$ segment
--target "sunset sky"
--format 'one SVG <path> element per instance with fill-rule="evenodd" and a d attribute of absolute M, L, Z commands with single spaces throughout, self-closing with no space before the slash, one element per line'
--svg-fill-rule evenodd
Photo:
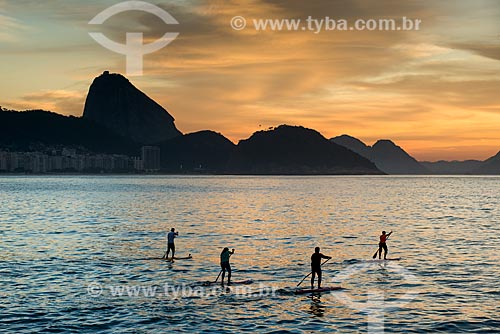
<path fill-rule="evenodd" d="M 170 0 L 149 2 L 166 10 L 178 21 L 179 25 L 167 25 L 152 14 L 136 11 L 118 14 L 97 27 L 87 24 L 93 17 L 119 1 L 97 0 L 52 0 L 42 1 L 20 0 L 0 0 L 0 105 L 5 108 L 20 110 L 40 108 L 68 115 L 82 115 L 87 88 L 94 78 L 105 70 L 125 74 L 125 57 L 104 48 L 89 37 L 89 32 L 97 31 L 120 43 L 125 43 L 125 32 L 143 32 L 148 44 L 168 32 L 180 32 L 178 38 L 165 48 L 144 57 L 144 75 L 129 77 L 132 83 L 166 108 L 175 119 L 177 127 L 184 133 L 207 129 L 222 133 L 234 142 L 249 136 L 255 131 L 282 124 L 299 125 L 316 129 L 328 138 L 343 134 L 352 135 L 371 145 L 378 139 L 391 139 L 419 160 L 485 159 L 497 153 L 500 145 L 500 0 L 412 1 L 314 0 Z M 305 19 L 309 16 L 319 20 L 325 17 L 349 20 L 409 17 L 422 20 L 419 31 L 267 31 L 255 31 L 252 19 Z M 247 28 L 239 31 L 231 29 L 230 22 L 235 15 L 247 18 Z"/>

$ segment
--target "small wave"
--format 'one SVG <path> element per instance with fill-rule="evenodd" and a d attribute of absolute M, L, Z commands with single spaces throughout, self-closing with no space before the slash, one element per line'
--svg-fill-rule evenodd
<path fill-rule="evenodd" d="M 363 260 L 355 259 L 348 259 L 343 261 L 342 260 L 342 264 L 353 264 L 361 262 Z"/>
<path fill-rule="evenodd" d="M 489 319 L 482 321 L 465 321 L 467 320 L 451 321 L 437 323 L 431 328 L 431 332 L 437 332 L 460 333 L 468 332 L 485 333 L 498 333 L 500 326 L 500 320 Z"/>

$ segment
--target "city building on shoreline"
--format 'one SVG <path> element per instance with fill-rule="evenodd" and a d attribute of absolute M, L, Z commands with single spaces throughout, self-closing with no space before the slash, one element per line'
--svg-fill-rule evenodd
<path fill-rule="evenodd" d="M 147 172 L 158 172 L 160 169 L 160 149 L 159 147 L 151 146 L 144 146 L 141 150 L 142 165 L 142 169 Z"/>
<path fill-rule="evenodd" d="M 143 173 L 160 172 L 160 148 L 148 146 L 141 150 L 141 157 L 134 157 L 118 154 L 110 154 L 78 153 L 76 149 L 71 148 L 55 149 L 49 150 L 42 152 L 38 151 L 32 152 L 12 152 L 5 150 L 0 150 L 0 173 L 32 173 L 36 174 L 51 173 Z"/>

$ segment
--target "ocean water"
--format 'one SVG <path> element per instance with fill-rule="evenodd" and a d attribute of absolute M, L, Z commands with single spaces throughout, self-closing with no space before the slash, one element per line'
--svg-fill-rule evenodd
<path fill-rule="evenodd" d="M 281 333 L 428 333 L 500 333 L 500 224 L 500 177 L 225 177 L 137 176 L 104 177 L 88 176 L 34 177 L 0 176 L 0 331 L 12 333 L 68 333 L 147 333 L 160 331 L 229 333 L 248 332 Z M 334 257 L 323 268 L 323 286 L 341 286 L 343 290 L 311 295 L 293 295 L 296 285 L 309 271 L 310 256 L 317 245 L 323 253 Z M 199 282 L 214 281 L 219 273 L 219 253 L 226 246 L 236 250 L 231 259 L 234 281 L 252 279 L 254 284 L 204 287 Z M 176 245 L 178 257 L 192 254 L 193 259 L 171 263 L 156 259 L 164 254 L 166 232 L 172 227 L 179 231 Z M 381 230 L 394 231 L 388 242 L 390 258 L 401 257 L 401 261 L 370 263 Z M 301 286 L 307 288 L 310 283 L 307 279 Z"/>

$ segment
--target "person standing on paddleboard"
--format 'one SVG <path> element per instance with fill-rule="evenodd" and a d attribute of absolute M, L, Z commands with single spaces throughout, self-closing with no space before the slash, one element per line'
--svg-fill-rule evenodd
<path fill-rule="evenodd" d="M 166 259 L 168 259 L 168 256 L 171 249 L 172 251 L 172 261 L 173 261 L 175 254 L 175 246 L 174 241 L 175 237 L 179 235 L 179 233 L 174 231 L 176 230 L 173 228 L 171 228 L 171 230 L 167 235 L 167 250 L 165 256 Z"/>
<path fill-rule="evenodd" d="M 315 288 L 314 287 L 315 276 L 317 272 L 318 278 L 318 289 L 322 288 L 321 287 L 322 276 L 321 261 L 322 258 L 327 259 L 331 259 L 331 257 L 330 256 L 326 256 L 321 253 L 320 252 L 320 247 L 316 247 L 315 249 L 315 253 L 312 254 L 311 259 L 311 270 L 312 274 L 311 281 L 311 289 Z"/>
<path fill-rule="evenodd" d="M 231 275 L 231 269 L 229 261 L 231 255 L 233 255 L 235 251 L 233 248 L 231 252 L 230 253 L 229 248 L 225 247 L 221 253 L 220 256 L 220 262 L 222 274 L 222 277 L 221 284 L 224 285 L 224 281 L 226 270 L 228 271 L 228 285 L 230 285 Z"/>
<path fill-rule="evenodd" d="M 381 259 L 382 250 L 384 250 L 384 260 L 386 260 L 387 252 L 388 254 L 388 249 L 386 243 L 387 239 L 392 233 L 392 231 L 389 233 L 387 235 L 385 231 L 382 231 L 382 235 L 380 237 L 379 247 L 378 254 L 379 259 Z"/>

